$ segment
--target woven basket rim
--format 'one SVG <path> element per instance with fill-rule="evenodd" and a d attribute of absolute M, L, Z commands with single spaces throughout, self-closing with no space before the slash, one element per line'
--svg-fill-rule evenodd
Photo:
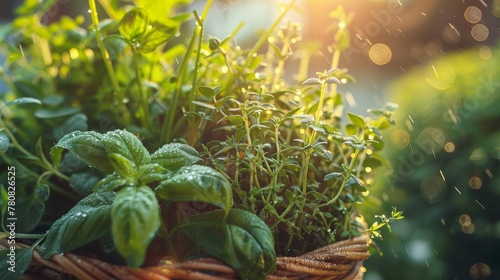
<path fill-rule="evenodd" d="M 93 257 L 81 256 L 71 253 L 63 253 L 54 255 L 49 259 L 43 259 L 39 253 L 39 246 L 33 250 L 33 259 L 26 273 L 38 275 L 42 279 L 60 279 L 61 275 L 72 276 L 78 279 L 123 279 L 127 280 L 146 279 L 156 280 L 165 279 L 202 279 L 209 280 L 238 279 L 238 273 L 232 268 L 221 261 L 211 258 L 205 258 L 188 261 L 135 269 L 124 266 L 110 264 Z M 269 280 L 302 279 L 340 279 L 345 280 L 362 279 L 364 270 L 362 264 L 370 255 L 368 250 L 371 242 L 370 238 L 367 234 L 330 244 L 296 257 L 278 257 L 275 270 L 265 278 Z M 10 247 L 5 239 L 0 239 L 0 250 Z M 16 243 L 15 248 L 28 248 L 27 244 Z"/>

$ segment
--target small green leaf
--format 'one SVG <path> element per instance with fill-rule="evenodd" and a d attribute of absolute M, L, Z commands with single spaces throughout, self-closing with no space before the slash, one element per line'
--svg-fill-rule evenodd
<path fill-rule="evenodd" d="M 209 167 L 197 165 L 187 166 L 182 168 L 171 178 L 162 182 L 155 190 L 159 197 L 166 200 L 185 201 L 196 201 L 209 203 L 222 208 L 227 214 L 232 204 L 232 191 L 230 183 L 221 173 Z"/>
<path fill-rule="evenodd" d="M 230 121 L 233 126 L 239 127 L 243 125 L 244 123 L 243 117 L 240 115 L 228 115 L 222 118 L 218 121 L 219 123 L 225 121 Z"/>
<path fill-rule="evenodd" d="M 50 109 L 42 109 L 36 110 L 34 115 L 38 118 L 43 119 L 48 119 L 66 117 L 74 114 L 78 112 L 79 110 L 78 108 L 72 107 L 64 107 L 66 108 Z"/>
<path fill-rule="evenodd" d="M 127 131 L 123 130 L 114 130 L 106 133 L 102 138 L 102 142 L 108 155 L 108 157 L 112 154 L 117 154 L 126 159 L 131 163 L 133 169 L 137 169 L 138 167 L 149 163 L 151 160 L 149 153 L 143 145 L 141 141 L 133 134 Z M 121 165 L 126 163 L 121 161 L 117 163 L 118 157 L 112 155 L 113 159 L 109 158 L 111 164 L 116 168 L 115 164 Z M 125 166 L 121 166 L 121 168 L 128 168 Z"/>
<path fill-rule="evenodd" d="M 119 253 L 125 258 L 128 266 L 134 267 L 138 267 L 143 264 L 146 252 L 160 225 L 159 205 L 154 193 L 149 187 L 145 186 L 139 187 L 127 187 L 118 192 L 114 201 L 111 211 L 113 240 Z"/>
<path fill-rule="evenodd" d="M 351 113 L 347 113 L 348 118 L 349 118 L 353 125 L 354 125 L 360 128 L 364 128 L 366 125 L 364 119 L 360 116 Z"/>
<path fill-rule="evenodd" d="M 6 152 L 9 149 L 10 145 L 10 139 L 5 133 L 1 132 L 0 133 L 0 156 Z"/>
<path fill-rule="evenodd" d="M 317 78 L 309 78 L 307 79 L 301 84 L 306 85 L 320 85 L 323 83 Z"/>
<path fill-rule="evenodd" d="M 166 42 L 174 36 L 177 31 L 177 25 L 168 25 L 157 22 L 153 22 L 150 26 L 150 28 L 146 35 L 142 39 L 140 45 L 140 50 L 145 53 L 153 52 L 157 47 Z"/>
<path fill-rule="evenodd" d="M 5 107 L 13 106 L 11 105 L 26 104 L 42 104 L 42 103 L 39 99 L 28 97 L 21 97 L 23 98 L 18 98 L 9 102 L 8 101 L 5 105 Z"/>
<path fill-rule="evenodd" d="M 198 214 L 189 217 L 184 224 L 179 227 L 179 229 L 206 251 L 210 255 L 222 260 L 238 271 L 242 279 L 264 279 L 267 274 L 274 270 L 276 263 L 276 254 L 274 250 L 274 239 L 270 229 L 259 217 L 252 213 L 241 209 L 231 209 L 230 213 L 224 221 L 224 212 L 220 210 Z"/>
<path fill-rule="evenodd" d="M 130 41 L 141 39 L 143 37 L 144 37 L 147 31 L 149 23 L 149 16 L 148 12 L 144 9 L 139 7 L 134 7 L 125 14 L 121 20 L 119 26 L 119 30 L 120 34 Z"/>
<path fill-rule="evenodd" d="M 180 143 L 173 143 L 169 144 L 166 144 L 151 155 L 151 163 L 155 163 L 170 171 L 175 171 L 179 170 L 182 166 L 188 166 L 192 165 L 201 160 L 199 153 L 195 149 L 188 145 Z"/>
<path fill-rule="evenodd" d="M 111 173 L 114 169 L 109 160 L 102 140 L 102 135 L 96 132 L 90 131 L 86 132 L 76 131 L 67 135 L 66 135 L 51 149 L 50 153 L 53 161 L 56 166 L 59 166 L 62 156 L 63 149 L 67 149 L 75 154 L 88 165 L 106 173 Z"/>
<path fill-rule="evenodd" d="M 204 96 L 208 98 L 212 98 L 217 95 L 220 90 L 220 88 L 219 86 L 212 88 L 213 87 L 204 86 L 200 86 L 199 88 L 198 86 L 198 91 Z"/>
<path fill-rule="evenodd" d="M 334 83 L 335 84 L 340 85 L 341 83 L 339 79 L 335 77 L 329 77 L 331 78 L 327 78 L 325 81 L 325 83 L 330 84 Z"/>
<path fill-rule="evenodd" d="M 47 236 L 40 249 L 41 257 L 48 258 L 55 254 L 63 252 L 68 252 L 80 247 L 90 242 L 98 239 L 106 235 L 110 230 L 111 218 L 110 211 L 115 195 L 114 191 L 104 193 L 94 193 L 84 198 L 80 201 L 66 214 L 56 221 L 49 229 Z"/>
<path fill-rule="evenodd" d="M 326 175 L 325 174 L 324 181 L 326 181 L 337 178 L 343 176 L 343 174 L 339 172 L 333 172 L 331 173 L 330 173 Z"/>

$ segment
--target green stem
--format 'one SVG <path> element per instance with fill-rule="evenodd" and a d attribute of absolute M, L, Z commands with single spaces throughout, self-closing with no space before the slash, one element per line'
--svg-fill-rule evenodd
<path fill-rule="evenodd" d="M 47 235 L 45 234 L 31 234 L 17 233 L 17 231 L 15 237 L 21 239 L 41 239 L 45 237 Z M 10 233 L 8 232 L 1 232 L 0 235 L 0 239 L 2 239 L 6 238 L 10 236 Z"/>
<path fill-rule="evenodd" d="M 245 63 L 242 68 L 244 69 L 253 63 L 254 60 L 256 56 L 257 52 L 260 48 L 268 39 L 283 19 L 286 14 L 293 8 L 296 0 L 292 0 L 289 4 L 281 8 L 281 13 L 273 23 L 260 38 L 250 51 L 249 56 L 245 62 Z"/>
<path fill-rule="evenodd" d="M 136 80 L 139 94 L 141 100 L 141 104 L 143 116 L 143 125 L 151 130 L 152 126 L 150 115 L 149 104 L 149 99 L 147 95 L 148 94 L 144 92 L 142 84 L 142 80 L 139 62 L 139 55 L 137 51 L 138 51 L 135 45 L 131 45 L 132 51 Z"/>
<path fill-rule="evenodd" d="M 170 104 L 169 112 L 167 118 L 164 122 L 162 128 L 161 134 L 160 143 L 167 143 L 171 142 L 173 135 L 173 125 L 177 107 L 182 89 L 184 78 L 188 65 L 189 60 L 193 51 L 196 40 L 200 31 L 200 27 L 197 25 L 194 32 L 187 49 L 181 65 L 179 69 L 177 81 L 176 89 L 173 94 Z M 204 19 L 213 1 L 214 0 L 209 0 L 206 4 L 202 15 L 202 19 Z"/>
<path fill-rule="evenodd" d="M 117 77 L 111 62 L 109 59 L 109 55 L 106 49 L 103 41 L 101 32 L 98 26 L 99 22 L 96 4 L 94 0 L 88 0 L 90 10 L 91 14 L 92 23 L 95 31 L 96 39 L 97 44 L 101 53 L 102 58 L 108 73 L 111 83 L 113 90 L 113 95 L 115 98 L 115 102 L 124 106 L 122 101 L 123 97 L 120 88 Z M 125 108 L 122 108 L 123 112 L 126 112 Z"/>
<path fill-rule="evenodd" d="M 189 96 L 189 112 L 194 112 L 195 107 L 193 102 L 195 99 L 197 87 L 198 79 L 198 67 L 200 59 L 201 53 L 201 48 L 204 35 L 204 18 L 200 18 L 197 12 L 193 11 L 197 24 L 197 33 L 199 33 L 198 40 L 198 47 L 195 60 L 195 70 L 193 76 L 192 83 L 191 92 Z M 192 145 L 197 141 L 198 137 L 197 133 L 199 132 L 197 128 L 194 124 L 194 115 L 190 115 L 188 118 L 188 127 L 190 131 L 188 135 L 189 135 L 188 140 L 187 138 L 189 144 Z"/>
<path fill-rule="evenodd" d="M 115 11 L 111 5 L 110 6 L 109 0 L 98 0 L 99 3 L 103 8 L 110 18 L 114 19 L 115 20 L 119 20 L 117 15 Z"/>
<path fill-rule="evenodd" d="M 353 156 L 343 181 L 341 186 L 338 191 L 336 195 L 330 200 L 329 201 L 319 205 L 318 208 L 331 205 L 332 204 L 339 198 L 343 191 L 347 182 L 350 178 L 354 169 L 360 151 L 356 149 Z"/>

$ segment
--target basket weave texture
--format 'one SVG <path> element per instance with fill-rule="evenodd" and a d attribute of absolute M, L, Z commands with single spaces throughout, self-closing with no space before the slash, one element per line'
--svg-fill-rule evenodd
<path fill-rule="evenodd" d="M 22 279 L 79 279 L 84 280 L 91 279 L 158 280 L 178 279 L 209 280 L 238 279 L 238 274 L 234 269 L 215 259 L 208 258 L 137 269 L 132 269 L 125 266 L 112 265 L 94 258 L 76 255 L 71 253 L 57 254 L 48 259 L 43 259 L 36 248 L 33 252 L 33 260 Z M 278 257 L 275 271 L 265 278 L 269 280 L 310 279 L 331 279 L 354 280 L 362 279 L 364 270 L 362 266 L 363 262 L 369 255 L 368 249 L 371 241 L 368 236 L 365 235 L 334 243 L 297 257 Z M 8 246 L 6 240 L 0 240 L 0 249 L 4 249 Z M 29 246 L 22 244 L 16 244 L 17 248 L 25 248 Z"/>

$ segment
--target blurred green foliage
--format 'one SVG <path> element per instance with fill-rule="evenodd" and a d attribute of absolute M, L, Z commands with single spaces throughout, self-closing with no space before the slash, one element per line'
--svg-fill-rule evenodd
<path fill-rule="evenodd" d="M 381 172 L 373 191 L 380 192 L 385 201 L 384 205 L 393 205 L 405 212 L 407 219 L 395 225 L 394 236 L 378 244 L 385 254 L 382 258 L 374 257 L 367 262 L 367 267 L 387 279 L 414 279 L 488 279 L 471 276 L 470 268 L 477 263 L 485 263 L 492 269 L 491 279 L 500 279 L 500 206 L 497 201 L 500 196 L 500 73 L 498 48 L 482 47 L 444 56 L 412 71 L 390 87 L 390 99 L 400 104 L 400 111 L 396 114 L 397 126 L 385 132 L 387 144 L 386 154 L 392 167 L 385 172 Z"/>

